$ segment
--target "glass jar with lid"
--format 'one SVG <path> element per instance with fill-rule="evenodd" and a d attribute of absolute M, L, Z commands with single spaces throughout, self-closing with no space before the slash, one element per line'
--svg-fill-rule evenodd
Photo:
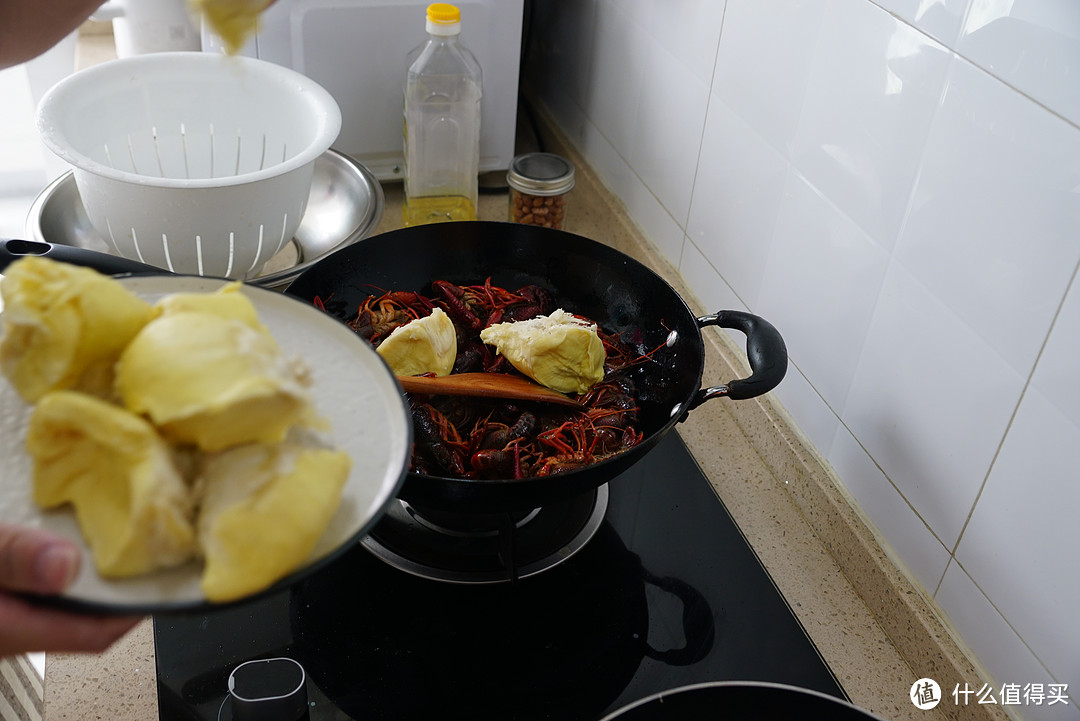
<path fill-rule="evenodd" d="M 509 190 L 509 220 L 513 222 L 563 230 L 567 207 L 567 195 L 574 186 L 574 166 L 566 159 L 551 153 L 536 152 L 517 156 L 512 161 L 507 176 Z"/>

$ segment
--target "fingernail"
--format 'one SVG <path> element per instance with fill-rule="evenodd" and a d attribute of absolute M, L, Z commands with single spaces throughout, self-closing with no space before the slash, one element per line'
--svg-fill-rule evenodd
<path fill-rule="evenodd" d="M 41 592 L 59 592 L 68 586 L 74 579 L 78 571 L 80 558 L 77 549 L 66 544 L 52 544 L 43 549 L 38 555 L 35 565 L 35 580 Z"/>

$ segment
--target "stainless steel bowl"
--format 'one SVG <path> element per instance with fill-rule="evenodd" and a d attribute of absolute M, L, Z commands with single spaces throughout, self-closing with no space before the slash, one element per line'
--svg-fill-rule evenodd
<path fill-rule="evenodd" d="M 292 242 L 267 262 L 259 276 L 250 280 L 253 284 L 274 289 L 283 289 L 305 269 L 327 254 L 369 236 L 380 222 L 384 207 L 384 196 L 380 183 L 364 165 L 340 152 L 329 150 L 316 160 L 313 179 L 306 211 Z M 83 248 L 116 255 L 116 251 L 94 230 L 84 208 L 71 171 L 56 179 L 39 194 L 28 212 L 25 229 L 28 239 Z"/>

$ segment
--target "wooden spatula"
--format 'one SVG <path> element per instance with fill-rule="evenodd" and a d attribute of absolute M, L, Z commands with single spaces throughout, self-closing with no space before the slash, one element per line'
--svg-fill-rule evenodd
<path fill-rule="evenodd" d="M 457 395 L 515 399 L 545 402 L 571 406 L 581 406 L 576 399 L 522 377 L 498 373 L 479 373 L 463 373 L 437 377 L 421 376 L 397 376 L 398 381 L 406 392 L 415 393 Z"/>

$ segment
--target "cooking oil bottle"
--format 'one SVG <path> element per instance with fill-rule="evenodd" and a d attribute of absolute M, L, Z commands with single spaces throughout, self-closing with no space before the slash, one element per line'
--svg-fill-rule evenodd
<path fill-rule="evenodd" d="M 471 52 L 460 42 L 461 19 L 458 7 L 445 3 L 433 3 L 427 7 L 427 41 L 411 53 L 404 94 L 404 149 L 405 153 L 404 222 L 406 226 L 437 222 L 477 219 L 477 211 L 482 82 L 480 66 Z"/>

